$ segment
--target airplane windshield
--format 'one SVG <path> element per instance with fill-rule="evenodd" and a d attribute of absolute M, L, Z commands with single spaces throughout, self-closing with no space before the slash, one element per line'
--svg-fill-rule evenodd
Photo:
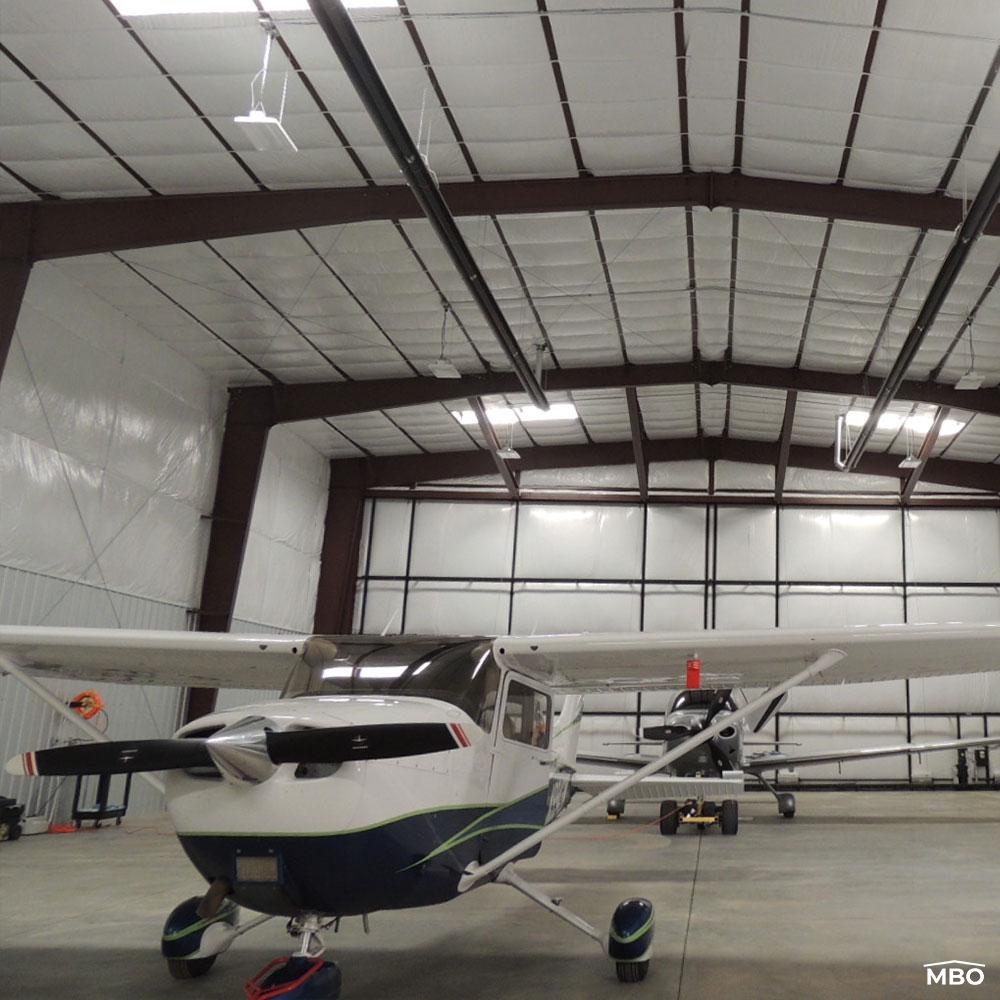
<path fill-rule="evenodd" d="M 337 642 L 336 658 L 319 665 L 300 664 L 293 670 L 282 696 L 287 698 L 324 695 L 373 695 L 420 696 L 448 702 L 464 710 L 485 729 L 491 728 L 499 684 L 500 671 L 493 658 L 491 641 L 484 639 L 453 641 L 442 640 L 398 641 L 369 639 L 356 642 Z"/>

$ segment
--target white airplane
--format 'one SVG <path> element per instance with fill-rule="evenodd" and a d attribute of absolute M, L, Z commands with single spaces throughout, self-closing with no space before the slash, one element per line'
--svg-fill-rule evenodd
<path fill-rule="evenodd" d="M 869 681 L 1000 669 L 1000 624 L 867 627 L 849 629 L 484 638 L 278 637 L 74 629 L 0 627 L 0 668 L 77 721 L 34 675 L 54 674 L 82 679 L 273 690 L 287 673 L 282 698 L 203 717 L 182 727 L 171 740 L 105 741 L 24 752 L 7 763 L 7 771 L 21 776 L 166 771 L 166 803 L 180 842 L 209 889 L 177 906 L 166 920 L 160 949 L 177 978 L 201 976 L 236 937 L 274 915 L 285 916 L 302 943 L 296 955 L 267 964 L 247 985 L 254 1000 L 340 996 L 340 970 L 323 956 L 321 933 L 344 917 L 437 904 L 492 883 L 509 885 L 600 944 L 623 982 L 642 981 L 649 967 L 654 925 L 653 904 L 642 898 L 625 899 L 614 911 L 606 934 L 520 877 L 514 866 L 562 828 L 640 786 L 648 797 L 668 798 L 679 780 L 660 773 L 725 730 L 759 714 L 787 691 L 808 681 Z M 764 695 L 711 720 L 630 774 L 587 788 L 593 797 L 570 807 L 584 692 L 682 687 L 685 661 L 698 649 L 712 688 L 767 687 Z M 552 721 L 553 696 L 565 695 L 559 720 Z M 240 922 L 240 906 L 260 915 Z"/>
<path fill-rule="evenodd" d="M 905 755 L 919 756 L 928 753 L 1000 745 L 1000 736 L 984 736 L 951 740 L 803 753 L 750 751 L 754 745 L 776 745 L 768 739 L 755 744 L 753 736 L 761 731 L 787 697 L 787 693 L 776 698 L 761 711 L 723 728 L 714 738 L 694 748 L 668 765 L 661 774 L 677 779 L 673 798 L 661 800 L 659 832 L 666 836 L 675 834 L 681 824 L 692 824 L 700 831 L 717 824 L 724 835 L 736 835 L 739 824 L 737 796 L 744 792 L 747 778 L 757 781 L 776 798 L 780 815 L 790 819 L 796 814 L 795 794 L 781 791 L 764 775 L 766 771 Z M 698 670 L 688 663 L 687 688 L 677 694 L 661 725 L 644 727 L 641 740 L 629 740 L 627 746 L 655 746 L 663 752 L 677 746 L 715 720 L 723 720 L 738 708 L 731 688 L 714 689 L 698 687 Z M 578 764 L 594 764 L 615 769 L 594 775 L 576 773 L 573 786 L 584 792 L 592 787 L 602 791 L 612 776 L 623 777 L 624 772 L 637 769 L 652 759 L 648 754 L 620 756 L 580 753 L 577 757 Z M 657 790 L 647 778 L 619 798 L 611 800 L 606 807 L 609 819 L 619 819 L 628 800 L 649 801 Z"/>

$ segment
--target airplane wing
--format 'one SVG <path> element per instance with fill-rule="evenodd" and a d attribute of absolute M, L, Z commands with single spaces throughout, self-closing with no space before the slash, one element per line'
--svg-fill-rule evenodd
<path fill-rule="evenodd" d="M 207 687 L 229 687 L 273 690 L 282 687 L 291 668 L 299 662 L 313 662 L 314 657 L 332 658 L 335 644 L 318 637 L 296 636 L 259 636 L 172 631 L 149 631 L 104 629 L 0 626 L 0 673 L 5 656 L 30 673 L 86 680 Z"/>
<path fill-rule="evenodd" d="M 744 769 L 752 773 L 775 768 L 790 768 L 846 761 L 864 760 L 903 754 L 918 754 L 985 746 L 990 747 L 1000 746 L 1000 735 L 996 735 L 917 744 L 900 744 L 892 746 L 865 748 L 853 750 L 836 750 L 799 754 L 768 753 L 753 756 L 744 761 Z"/>
<path fill-rule="evenodd" d="M 504 665 L 563 692 L 686 688 L 686 661 L 691 656 L 703 660 L 701 679 L 703 687 L 762 687 L 781 682 L 831 648 L 845 651 L 847 658 L 825 674 L 812 677 L 807 683 L 856 682 L 968 673 L 1000 670 L 1000 623 L 970 625 L 946 624 L 867 626 L 816 630 L 778 629 L 668 633 L 596 634 L 500 637 L 494 643 L 495 657 Z"/>
<path fill-rule="evenodd" d="M 725 772 L 721 778 L 680 777 L 661 775 L 655 775 L 644 778 L 629 788 L 623 797 L 630 801 L 653 801 L 699 799 L 718 800 L 737 797 L 744 792 L 744 776 L 741 771 Z M 609 772 L 605 774 L 574 774 L 570 782 L 574 789 L 592 795 L 598 795 L 620 782 L 627 775 L 620 773 Z"/>

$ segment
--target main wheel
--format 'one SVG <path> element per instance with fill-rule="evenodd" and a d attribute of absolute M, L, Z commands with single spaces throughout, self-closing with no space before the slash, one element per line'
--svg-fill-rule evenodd
<path fill-rule="evenodd" d="M 620 961 L 616 962 L 616 971 L 617 977 L 620 982 L 629 983 L 642 982 L 645 978 L 648 972 L 649 960 L 644 961 Z"/>
<path fill-rule="evenodd" d="M 739 820 L 738 819 L 738 802 L 735 800 L 725 800 L 722 804 L 720 820 L 721 833 L 724 835 L 736 835 L 738 831 Z"/>
<path fill-rule="evenodd" d="M 780 815 L 786 818 L 791 818 L 795 816 L 796 806 L 795 796 L 790 793 L 783 793 L 778 796 L 778 807 Z"/>
<path fill-rule="evenodd" d="M 217 956 L 213 955 L 206 957 L 190 959 L 167 958 L 168 970 L 173 979 L 186 980 L 200 977 L 208 973 L 215 961 Z"/>
<path fill-rule="evenodd" d="M 677 802 L 672 800 L 663 800 L 660 805 L 660 817 L 659 832 L 664 836 L 668 836 L 676 834 L 680 822 L 679 807 Z"/>

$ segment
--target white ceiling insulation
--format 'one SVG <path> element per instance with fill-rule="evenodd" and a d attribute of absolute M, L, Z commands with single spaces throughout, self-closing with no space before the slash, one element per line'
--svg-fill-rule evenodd
<path fill-rule="evenodd" d="M 875 0 L 754 0 L 745 16 L 739 0 L 687 0 L 681 13 L 659 0 L 548 0 L 544 14 L 534 0 L 409 0 L 405 7 L 353 11 L 360 33 L 405 121 L 440 182 L 712 171 L 973 198 L 1000 146 L 1000 8 L 994 0 L 918 4 L 889 0 L 874 32 Z M 949 233 L 762 211 L 675 207 L 459 219 L 459 225 L 526 355 L 544 344 L 546 369 L 709 360 L 871 375 L 871 394 L 892 364 L 950 243 Z M 273 12 L 282 41 L 273 54 L 267 104 L 276 104 L 288 69 L 286 125 L 299 153 L 258 153 L 232 118 L 247 111 L 250 79 L 260 66 L 262 35 L 253 13 L 117 17 L 112 0 L 3 0 L 0 64 L 0 201 L 400 183 L 399 172 L 309 12 Z M 316 228 L 67 259 L 45 264 L 85 286 L 227 386 L 423 376 L 442 352 L 464 375 L 505 368 L 505 358 L 427 222 L 404 220 Z M 970 368 L 1000 386 L 1000 237 L 983 237 L 972 252 L 911 368 L 910 377 L 953 384 Z M 637 392 L 645 430 L 651 439 L 703 436 L 774 442 L 780 436 L 786 395 L 780 390 L 702 386 L 644 387 Z M 478 427 L 459 427 L 443 403 L 293 425 L 298 434 L 329 456 L 409 454 L 484 448 Z M 580 420 L 499 429 L 514 447 L 630 440 L 624 389 L 551 394 L 577 406 Z M 936 443 L 934 456 L 1000 464 L 1000 418 L 951 412 L 967 426 Z M 800 392 L 791 442 L 829 447 L 837 414 L 864 404 L 856 399 Z M 879 431 L 870 448 L 904 454 L 913 445 L 904 433 Z M 934 411 L 899 402 L 892 409 L 904 415 Z M 452 306 L 442 344 L 443 298 Z"/>

